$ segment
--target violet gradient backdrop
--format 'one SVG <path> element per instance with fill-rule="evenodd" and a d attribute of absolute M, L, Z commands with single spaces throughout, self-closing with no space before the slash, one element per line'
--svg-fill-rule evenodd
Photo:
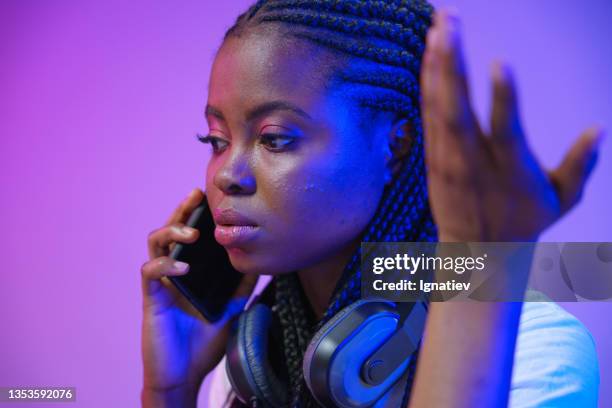
<path fill-rule="evenodd" d="M 195 186 L 203 187 L 208 148 L 196 143 L 193 133 L 205 131 L 203 111 L 211 59 L 223 33 L 249 1 L 38 1 L 3 1 L 0 10 L 0 127 L 2 135 L 0 153 L 2 196 L 0 203 L 3 258 L 0 292 L 0 386 L 77 386 L 78 404 L 83 407 L 138 406 L 141 382 L 140 339 L 140 267 L 146 257 L 146 233 L 161 225 L 178 202 Z M 466 46 L 474 97 L 481 117 L 488 111 L 488 62 L 497 55 L 512 62 L 519 81 L 524 120 L 533 145 L 546 166 L 554 165 L 579 131 L 593 122 L 612 127 L 612 3 L 607 0 L 473 1 L 455 1 L 464 22 Z M 604 143 L 601 159 L 580 206 L 541 238 L 548 241 L 611 241 L 611 211 L 612 139 Z M 597 343 L 602 379 L 600 407 L 612 407 L 612 323 L 612 303 L 564 305 L 589 327 Z M 205 407 L 203 391 L 200 406 Z"/>

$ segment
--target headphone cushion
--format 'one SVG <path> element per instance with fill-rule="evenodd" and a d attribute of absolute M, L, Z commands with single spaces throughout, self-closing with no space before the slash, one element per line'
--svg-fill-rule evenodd
<path fill-rule="evenodd" d="M 263 399 L 274 407 L 280 407 L 284 405 L 288 398 L 287 396 L 286 385 L 281 382 L 271 368 L 268 358 L 268 341 L 269 331 L 272 321 L 272 313 L 269 307 L 263 304 L 256 304 L 246 312 L 246 316 L 240 320 L 238 331 L 238 347 L 243 348 L 244 353 L 248 367 L 247 373 L 251 378 L 256 387 L 255 394 L 257 397 Z"/>

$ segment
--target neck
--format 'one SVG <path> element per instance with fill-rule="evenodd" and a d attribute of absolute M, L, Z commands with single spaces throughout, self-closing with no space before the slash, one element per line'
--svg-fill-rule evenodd
<path fill-rule="evenodd" d="M 350 243 L 331 257 L 319 263 L 307 268 L 302 269 L 297 272 L 305 295 L 317 319 L 321 319 L 330 302 L 332 293 L 343 272 L 345 266 L 349 261 L 353 253 L 359 246 L 361 241 L 359 239 Z"/>

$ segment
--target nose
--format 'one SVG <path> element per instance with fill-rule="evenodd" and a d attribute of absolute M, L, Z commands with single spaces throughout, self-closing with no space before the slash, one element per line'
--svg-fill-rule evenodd
<path fill-rule="evenodd" d="M 246 151 L 234 148 L 229 150 L 229 154 L 225 155 L 225 160 L 217 170 L 214 176 L 213 181 L 216 187 L 228 195 L 243 194 L 252 194 L 255 190 L 255 179 L 250 162 L 250 158 Z"/>

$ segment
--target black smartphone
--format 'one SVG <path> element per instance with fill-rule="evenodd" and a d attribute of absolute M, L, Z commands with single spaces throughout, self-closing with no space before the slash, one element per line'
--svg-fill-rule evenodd
<path fill-rule="evenodd" d="M 205 196 L 202 202 L 192 213 L 186 225 L 198 229 L 200 233 L 198 240 L 189 244 L 177 243 L 169 256 L 174 259 L 188 263 L 190 268 L 186 275 L 167 277 L 209 322 L 216 322 L 222 317 L 233 294 L 236 290 L 242 278 L 243 274 L 233 268 L 224 247 L 217 243 L 214 237 L 215 224 Z"/>

